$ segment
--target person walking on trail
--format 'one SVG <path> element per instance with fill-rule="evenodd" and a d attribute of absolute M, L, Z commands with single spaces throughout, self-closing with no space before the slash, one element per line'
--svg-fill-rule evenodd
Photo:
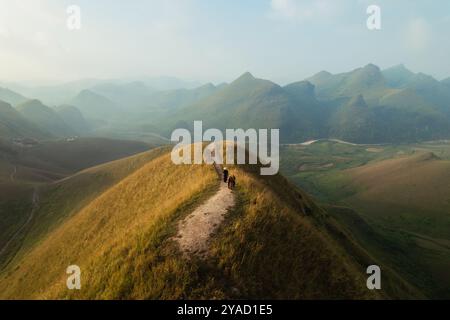
<path fill-rule="evenodd" d="M 228 180 L 229 173 L 228 169 L 225 167 L 224 166 L 223 173 L 223 179 L 226 184 Z"/>
<path fill-rule="evenodd" d="M 236 182 L 236 177 L 233 175 L 229 177 L 228 182 L 228 187 L 231 191 L 232 190 L 235 188 Z"/>

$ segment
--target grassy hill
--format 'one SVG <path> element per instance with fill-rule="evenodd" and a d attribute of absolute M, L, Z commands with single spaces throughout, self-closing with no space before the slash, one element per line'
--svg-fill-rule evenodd
<path fill-rule="evenodd" d="M 34 123 L 42 130 L 49 132 L 53 135 L 59 137 L 65 137 L 77 134 L 76 133 L 75 130 L 68 126 L 62 118 L 52 109 L 44 105 L 38 100 L 30 100 L 21 104 L 16 107 L 29 121 Z"/>
<path fill-rule="evenodd" d="M 437 297 L 450 297 L 450 279 L 446 270 L 450 264 L 450 239 L 449 235 L 450 225 L 450 203 L 448 199 L 450 192 L 450 161 L 440 159 L 432 153 L 421 153 L 411 157 L 388 160 L 359 168 L 349 170 L 346 174 L 351 180 L 351 186 L 357 189 L 356 193 L 345 200 L 356 210 L 377 223 L 398 231 L 397 236 L 401 236 L 410 242 L 410 254 L 416 256 L 417 263 L 429 272 L 429 284 L 434 287 L 433 294 Z"/>
<path fill-rule="evenodd" d="M 392 287 L 380 293 L 370 292 L 365 288 L 365 265 L 371 257 L 358 252 L 357 247 L 326 212 L 316 205 L 310 197 L 290 184 L 281 176 L 261 177 L 257 166 L 231 167 L 238 178 L 238 204 L 227 216 L 226 220 L 212 240 L 210 260 L 204 261 L 196 259 L 185 260 L 172 238 L 176 233 L 177 222 L 217 190 L 217 177 L 212 165 L 174 166 L 166 149 L 158 149 L 135 157 L 85 171 L 46 190 L 38 215 L 42 222 L 34 225 L 28 239 L 15 259 L 0 274 L 0 298 L 146 299 L 213 298 L 375 298 L 392 294 Z M 82 291 L 67 291 L 65 269 L 71 264 L 78 264 L 82 270 Z M 405 295 L 413 296 L 414 289 L 401 281 L 396 287 Z M 94 183 L 103 187 L 83 189 Z M 346 249 L 350 247 L 354 249 L 350 255 Z"/>
<path fill-rule="evenodd" d="M 53 190 L 61 185 L 55 181 L 61 181 L 81 170 L 103 163 L 132 155 L 150 149 L 147 144 L 138 142 L 93 138 L 84 138 L 73 141 L 54 141 L 42 142 L 32 147 L 22 148 L 15 145 L 8 141 L 0 140 L 0 188 L 2 195 L 0 202 L 0 265 L 7 261 L 20 245 L 23 236 L 29 229 L 21 229 L 28 220 L 31 210 L 34 195 L 36 191 L 40 201 L 39 206 L 43 206 L 43 201 L 48 190 Z M 123 168 L 119 166 L 113 167 L 111 175 L 104 174 L 93 169 L 81 177 L 90 177 L 90 173 L 94 172 L 98 180 L 79 179 L 86 184 L 77 183 L 71 191 L 64 194 L 67 201 L 76 201 L 79 197 L 78 195 L 90 192 L 94 193 L 102 191 L 103 181 L 115 181 L 114 176 L 120 176 L 122 172 L 127 172 L 136 166 L 137 161 L 130 159 Z M 46 218 L 40 215 L 38 228 L 47 228 Z M 19 230 L 13 243 L 3 252 L 3 247 Z M 49 200 L 49 205 L 54 204 L 53 200 Z M 70 182 L 79 181 L 76 177 Z"/>
<path fill-rule="evenodd" d="M 438 143 L 398 146 L 389 145 L 371 146 L 356 146 L 345 144 L 320 142 L 310 146 L 292 147 L 282 152 L 283 169 L 295 182 L 313 193 L 327 205 L 327 211 L 343 225 L 365 249 L 410 282 L 419 287 L 427 296 L 437 298 L 448 298 L 450 293 L 448 289 L 450 282 L 446 271 L 450 262 L 449 232 L 450 228 L 448 195 L 450 191 L 449 175 L 450 163 L 448 144 Z"/>

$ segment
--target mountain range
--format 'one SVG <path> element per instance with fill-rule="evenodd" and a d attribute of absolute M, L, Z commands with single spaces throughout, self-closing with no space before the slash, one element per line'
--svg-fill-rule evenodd
<path fill-rule="evenodd" d="M 268 80 L 259 79 L 247 72 L 229 84 L 216 85 L 208 84 L 195 88 L 180 88 L 173 90 L 157 90 L 142 81 L 126 82 L 81 82 L 71 86 L 72 89 L 84 83 L 86 87 L 65 100 L 64 104 L 77 108 L 80 113 L 70 113 L 78 119 L 71 125 L 81 132 L 89 127 L 93 132 L 99 127 L 104 127 L 102 134 L 123 133 L 124 137 L 141 132 L 169 137 L 173 129 L 181 127 L 191 129 L 195 120 L 203 120 L 205 128 L 279 128 L 282 142 L 295 143 L 317 138 L 335 138 L 357 143 L 395 143 L 445 139 L 450 138 L 450 79 L 440 81 L 422 73 L 415 73 L 400 65 L 384 70 L 372 64 L 344 73 L 334 74 L 322 71 L 305 80 L 282 86 Z M 0 99 L 16 106 L 28 103 L 24 95 L 3 88 L 0 92 Z M 32 117 L 29 109 L 21 107 L 28 120 L 39 126 L 36 116 Z M 71 131 L 59 129 L 46 130 L 55 135 L 67 135 Z M 85 117 L 86 123 L 80 125 L 80 116 Z M 66 111 L 64 122 L 71 122 Z"/>

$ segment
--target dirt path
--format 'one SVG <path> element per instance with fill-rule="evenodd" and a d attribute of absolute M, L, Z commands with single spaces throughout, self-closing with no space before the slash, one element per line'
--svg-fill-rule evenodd
<path fill-rule="evenodd" d="M 21 233 L 30 223 L 33 219 L 39 203 L 39 197 L 38 188 L 36 187 L 33 192 L 32 199 L 32 208 L 30 212 L 30 214 L 27 220 L 13 235 L 8 241 L 1 249 L 0 252 L 0 256 L 2 256 L 9 246 Z"/>
<path fill-rule="evenodd" d="M 222 181 L 222 169 L 220 165 L 215 164 L 215 168 L 218 174 L 220 181 L 220 187 L 217 193 L 210 198 L 187 217 L 178 224 L 178 233 L 175 239 L 179 245 L 184 254 L 188 257 L 193 254 L 200 256 L 200 258 L 205 258 L 208 254 L 209 240 L 211 236 L 217 229 L 222 222 L 227 211 L 235 205 L 235 196 L 233 192 L 227 188 L 227 184 Z"/>

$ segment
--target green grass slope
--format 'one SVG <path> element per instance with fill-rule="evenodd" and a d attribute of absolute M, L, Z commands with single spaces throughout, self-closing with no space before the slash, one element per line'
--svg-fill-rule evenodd
<path fill-rule="evenodd" d="M 74 175 L 50 184 L 39 186 L 40 201 L 35 220 L 40 222 L 31 225 L 25 234 L 21 237 L 18 240 L 8 253 L 0 257 L 0 264 L 3 264 L 11 260 L 16 254 L 20 256 L 51 230 L 52 230 L 68 217 L 75 213 L 106 190 L 141 167 L 148 162 L 166 152 L 164 148 L 146 152 L 133 156 L 93 167 L 79 172 Z M 28 204 L 26 210 L 20 210 L 21 216 L 26 216 L 29 212 L 29 206 L 31 190 L 29 186 L 24 204 Z M 17 228 L 18 223 L 12 223 L 7 226 L 13 230 Z M 6 190 L 15 190 L 5 184 Z M 1 209 L 5 209 L 13 207 L 2 206 Z M 8 197 L 9 201 L 14 200 L 12 197 Z M 22 249 L 17 254 L 18 248 Z M 22 186 L 17 183 L 17 187 Z M 7 230 L 2 227 L 2 231 Z M 5 239 L 10 238 L 5 235 Z M 4 243 L 0 241 L 0 245 Z"/>

